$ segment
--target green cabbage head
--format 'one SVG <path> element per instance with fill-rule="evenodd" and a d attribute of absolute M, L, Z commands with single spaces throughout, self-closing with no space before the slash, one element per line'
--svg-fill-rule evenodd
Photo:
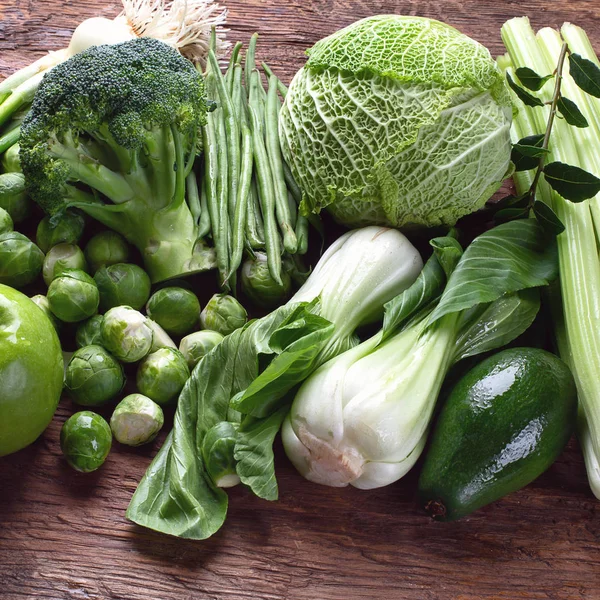
<path fill-rule="evenodd" d="M 480 208 L 498 188 L 508 172 L 510 156 L 511 101 L 502 75 L 485 47 L 448 25 L 426 18 L 381 15 L 359 21 L 318 42 L 309 50 L 307 63 L 294 77 L 281 112 L 280 133 L 284 156 L 303 191 L 303 210 L 314 213 L 327 206 L 337 220 L 349 226 L 384 224 L 400 227 L 406 225 L 453 225 L 457 219 Z"/>

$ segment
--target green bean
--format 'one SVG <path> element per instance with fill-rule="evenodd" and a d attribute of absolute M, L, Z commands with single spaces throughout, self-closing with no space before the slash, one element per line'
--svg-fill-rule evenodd
<path fill-rule="evenodd" d="M 246 235 L 250 245 L 254 249 L 264 249 L 265 245 L 264 238 L 264 229 L 262 219 L 260 212 L 260 208 L 255 178 L 253 176 L 249 193 L 248 208 L 248 215 L 246 223 Z"/>
<path fill-rule="evenodd" d="M 269 81 L 265 118 L 265 135 L 267 151 L 274 185 L 276 214 L 280 230 L 283 236 L 283 244 L 286 251 L 293 255 L 297 250 L 297 241 L 293 226 L 289 208 L 286 184 L 284 177 L 278 129 L 279 101 L 277 94 L 277 78 L 273 75 Z"/>
<path fill-rule="evenodd" d="M 240 64 L 238 62 L 240 51 L 243 45 L 241 42 L 236 42 L 232 50 L 228 66 L 225 77 L 226 86 L 230 95 L 232 95 L 233 87 L 233 78 L 234 68 L 236 64 Z"/>
<path fill-rule="evenodd" d="M 308 247 L 308 230 L 309 222 L 307 218 L 303 215 L 299 214 L 296 223 L 296 228 L 295 228 L 298 244 L 297 254 L 303 255 L 307 253 Z"/>
<path fill-rule="evenodd" d="M 291 172 L 289 166 L 285 160 L 281 162 L 283 162 L 283 172 L 287 187 L 291 194 L 294 199 L 299 206 L 302 201 L 302 194 L 301 190 Z"/>
<path fill-rule="evenodd" d="M 208 208 L 207 185 L 207 178 L 203 176 L 200 187 L 200 207 L 201 205 L 200 219 L 198 225 L 198 238 L 205 238 L 211 231 L 211 223 L 210 214 Z"/>
<path fill-rule="evenodd" d="M 289 90 L 287 86 L 277 77 L 277 87 L 279 92 L 284 99 L 286 97 Z M 262 67 L 268 79 L 275 76 L 273 72 L 269 66 L 266 62 L 262 62 Z"/>
<path fill-rule="evenodd" d="M 187 175 L 185 182 L 186 184 L 186 200 L 195 223 L 197 226 L 200 222 L 202 210 L 196 175 L 193 170 Z"/>
<path fill-rule="evenodd" d="M 255 53 L 256 49 L 256 45 L 258 38 L 258 33 L 254 33 L 251 37 L 246 55 L 245 76 L 245 81 L 249 99 L 250 81 L 252 72 L 256 67 Z M 259 73 L 259 83 L 258 92 L 261 103 L 266 102 L 266 93 L 262 84 L 262 81 Z M 262 114 L 261 116 L 261 124 L 263 121 Z"/>
<path fill-rule="evenodd" d="M 223 117 L 225 124 L 225 136 L 218 139 L 226 140 L 226 148 L 229 165 L 228 174 L 228 211 L 231 219 L 233 219 L 237 198 L 239 182 L 240 158 L 240 144 L 239 129 L 236 115 L 231 98 L 226 87 L 224 78 L 219 68 L 215 53 L 209 50 L 209 60 L 216 76 L 216 84 L 219 95 Z"/>
<path fill-rule="evenodd" d="M 242 123 L 247 122 L 245 111 L 246 102 L 244 97 L 245 93 L 241 82 L 243 69 L 239 63 L 234 66 L 232 81 L 232 90 L 230 94 L 232 98 L 232 102 L 237 119 L 241 126 Z"/>
<path fill-rule="evenodd" d="M 259 73 L 254 69 L 251 75 L 249 108 L 251 129 L 253 142 L 255 165 L 259 190 L 259 196 L 265 231 L 265 247 L 268 259 L 269 271 L 276 283 L 282 285 L 281 276 L 281 251 L 280 242 L 275 215 L 275 195 L 268 157 L 263 138 L 260 134 L 260 121 L 259 112 L 260 108 L 259 91 Z"/>
<path fill-rule="evenodd" d="M 292 227 L 295 228 L 298 216 L 298 207 L 292 195 L 288 189 L 287 194 L 288 205 L 290 214 L 290 222 Z"/>

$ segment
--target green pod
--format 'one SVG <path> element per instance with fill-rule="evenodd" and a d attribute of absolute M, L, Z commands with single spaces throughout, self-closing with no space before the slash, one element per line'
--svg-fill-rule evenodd
<path fill-rule="evenodd" d="M 570 370 L 559 358 L 543 350 L 530 348 L 516 348 L 503 351 L 481 362 L 460 379 L 453 389 L 439 416 L 419 480 L 419 500 L 433 518 L 447 521 L 456 520 L 528 484 L 544 472 L 562 452 L 574 429 L 577 405 L 576 388 Z"/>
<path fill-rule="evenodd" d="M 240 482 L 239 478 L 236 472 L 236 462 L 234 458 L 234 452 L 236 441 L 238 428 L 239 424 L 226 421 L 222 421 L 213 426 L 205 435 L 203 440 L 201 449 L 202 455 L 206 469 L 212 480 L 219 487 L 232 487 L 236 485 Z"/>

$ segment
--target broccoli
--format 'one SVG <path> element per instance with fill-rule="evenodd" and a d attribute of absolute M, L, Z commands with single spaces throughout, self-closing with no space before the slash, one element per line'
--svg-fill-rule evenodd
<path fill-rule="evenodd" d="M 122 235 L 141 251 L 146 268 L 154 282 L 214 267 L 214 254 L 198 237 L 198 203 L 195 197 L 186 202 L 186 177 L 191 176 L 201 126 L 205 123 L 208 108 L 202 76 L 191 63 L 161 41 L 149 38 L 141 38 L 118 44 L 96 46 L 72 57 L 46 74 L 35 96 L 29 113 L 22 125 L 20 159 L 29 194 L 49 215 L 60 215 L 69 207 L 76 207 Z"/>

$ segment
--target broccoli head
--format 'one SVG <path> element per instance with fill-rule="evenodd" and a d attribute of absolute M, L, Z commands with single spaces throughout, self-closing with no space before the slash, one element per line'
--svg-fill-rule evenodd
<path fill-rule="evenodd" d="M 59 214 L 69 207 L 76 207 L 123 235 L 141 251 L 148 271 L 154 282 L 215 266 L 213 256 L 198 237 L 198 201 L 195 197 L 186 202 L 186 178 L 191 176 L 201 126 L 205 123 L 208 105 L 202 76 L 190 62 L 160 40 L 139 38 L 124 43 L 92 47 L 57 66 L 46 74 L 35 96 L 29 113 L 22 125 L 20 141 L 20 159 L 29 194 L 49 215 Z"/>

